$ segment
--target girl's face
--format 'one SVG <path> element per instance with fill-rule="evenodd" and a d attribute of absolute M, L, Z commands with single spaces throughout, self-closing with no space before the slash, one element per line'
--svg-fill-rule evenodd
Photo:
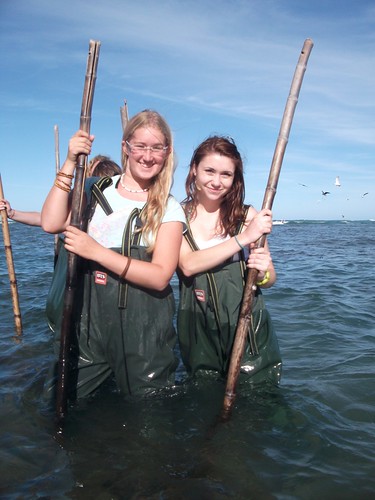
<path fill-rule="evenodd" d="M 169 148 L 165 148 L 165 138 L 163 134 L 158 128 L 150 127 L 139 127 L 128 141 L 123 141 L 122 147 L 128 156 L 128 161 L 126 170 L 126 174 L 131 176 L 135 180 L 144 184 L 150 183 L 153 178 L 159 174 L 163 167 L 167 156 L 169 153 Z"/>
<path fill-rule="evenodd" d="M 210 200 L 221 200 L 229 192 L 232 187 L 234 179 L 235 167 L 233 160 L 217 153 L 212 153 L 205 156 L 198 165 L 193 168 L 193 171 L 196 177 L 196 185 L 199 197 L 203 196 Z"/>

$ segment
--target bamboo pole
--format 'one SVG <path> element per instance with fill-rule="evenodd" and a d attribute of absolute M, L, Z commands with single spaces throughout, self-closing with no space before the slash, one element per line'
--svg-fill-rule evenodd
<path fill-rule="evenodd" d="M 55 149 L 55 168 L 56 174 L 59 172 L 60 168 L 60 163 L 59 144 L 59 130 L 58 125 L 54 125 L 54 129 Z"/>
<path fill-rule="evenodd" d="M 2 227 L 4 242 L 5 251 L 7 264 L 10 283 L 11 293 L 13 306 L 14 318 L 17 337 L 22 334 L 22 324 L 17 285 L 16 277 L 14 268 L 14 264 L 12 250 L 9 227 L 6 209 L 0 211 L 2 219 Z M 2 183 L 1 174 L 0 175 L 0 198 L 4 199 L 3 187 Z"/>
<path fill-rule="evenodd" d="M 129 119 L 128 112 L 127 101 L 128 100 L 124 99 L 124 103 L 123 107 L 120 107 L 120 113 L 122 128 L 123 133 L 125 129 Z M 121 151 L 120 155 L 121 161 L 123 158 L 123 151 L 121 146 Z"/>
<path fill-rule="evenodd" d="M 309 56 L 313 47 L 313 43 L 311 39 L 306 39 L 303 46 L 295 71 L 285 109 L 274 153 L 264 197 L 262 209 L 271 209 L 276 192 L 280 172 L 284 155 L 289 137 L 292 122 Z M 235 399 L 235 391 L 248 331 L 250 326 L 253 302 L 256 290 L 257 270 L 251 269 L 247 277 L 233 348 L 229 368 L 224 399 L 222 417 L 225 421 L 229 418 Z M 267 236 L 263 235 L 257 242 L 257 248 L 263 247 Z"/>
<path fill-rule="evenodd" d="M 73 326 L 73 305 L 75 292 L 77 284 L 77 257 L 73 252 L 68 252 L 68 265 L 66 281 L 61 329 L 61 334 L 60 353 L 58 367 L 58 379 L 56 403 L 56 420 L 61 429 L 61 425 L 66 415 L 67 408 L 70 362 L 69 358 Z M 90 40 L 80 119 L 80 129 L 90 133 L 91 118 L 91 114 L 96 78 L 96 73 L 99 55 L 100 45 L 99 41 Z M 87 160 L 86 155 L 80 155 L 76 169 L 74 186 L 72 198 L 71 221 L 71 225 L 80 228 L 81 222 L 82 200 L 82 196 L 84 185 L 84 178 Z"/>

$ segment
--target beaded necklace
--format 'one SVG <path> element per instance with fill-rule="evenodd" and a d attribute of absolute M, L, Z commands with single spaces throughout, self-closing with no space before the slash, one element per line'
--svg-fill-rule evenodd
<path fill-rule="evenodd" d="M 149 188 L 135 190 L 131 189 L 125 185 L 123 181 L 123 176 L 126 174 L 122 174 L 120 178 L 120 183 L 123 188 L 127 191 L 131 193 L 141 193 L 149 191 Z"/>

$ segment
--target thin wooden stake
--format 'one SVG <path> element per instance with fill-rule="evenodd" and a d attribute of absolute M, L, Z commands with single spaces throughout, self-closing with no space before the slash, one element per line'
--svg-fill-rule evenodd
<path fill-rule="evenodd" d="M 127 102 L 125 98 L 124 102 L 124 106 L 122 107 L 120 107 L 120 114 L 121 118 L 122 130 L 124 131 L 129 119 L 128 114 Z"/>
<path fill-rule="evenodd" d="M 285 109 L 275 149 L 263 202 L 262 209 L 271 209 L 276 192 L 279 176 L 293 118 L 309 56 L 313 47 L 313 43 L 311 39 L 306 39 L 303 46 L 295 71 Z M 222 418 L 226 421 L 229 417 L 235 400 L 235 392 L 237 381 L 239 374 L 247 336 L 250 326 L 253 302 L 256 289 L 257 270 L 251 269 L 248 275 L 245 287 L 239 319 L 235 336 L 228 374 L 223 406 Z M 264 234 L 257 242 L 257 247 L 259 248 L 264 246 L 266 238 Z"/>
<path fill-rule="evenodd" d="M 128 100 L 124 99 L 124 103 L 123 107 L 120 107 L 120 113 L 121 119 L 122 129 L 123 133 L 125 129 L 129 119 L 128 112 L 127 101 Z M 121 151 L 120 158 L 123 159 L 123 150 L 121 145 Z"/>
<path fill-rule="evenodd" d="M 2 227 L 4 242 L 5 251 L 7 264 L 10 283 L 11 292 L 13 307 L 15 325 L 16 333 L 19 337 L 22 333 L 22 324 L 18 293 L 16 276 L 15 274 L 13 257 L 12 250 L 9 227 L 6 209 L 0 211 L 2 219 Z M 4 199 L 4 196 L 1 175 L 0 173 L 0 198 Z"/>
<path fill-rule="evenodd" d="M 60 168 L 60 163 L 59 144 L 59 130 L 58 125 L 54 125 L 54 129 L 55 147 L 55 168 L 56 174 L 59 172 Z"/>

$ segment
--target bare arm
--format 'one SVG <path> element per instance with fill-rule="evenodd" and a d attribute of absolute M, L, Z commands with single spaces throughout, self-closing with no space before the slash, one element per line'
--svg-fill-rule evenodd
<path fill-rule="evenodd" d="M 4 199 L 0 199 L 0 210 L 7 210 L 7 217 L 12 220 L 25 224 L 35 226 L 41 226 L 41 216 L 40 212 L 32 211 L 33 212 L 22 211 L 16 210 L 11 208 L 10 203 Z"/>
<path fill-rule="evenodd" d="M 176 269 L 178 261 L 178 257 L 182 239 L 182 222 L 168 222 L 160 225 L 151 262 L 146 262 L 135 259 L 131 259 L 130 265 L 126 274 L 126 280 L 132 283 L 148 288 L 156 290 L 163 290 L 169 283 Z M 83 257 L 97 262 L 109 270 L 119 275 L 122 273 L 128 262 L 128 258 L 117 253 L 110 249 L 104 247 L 87 234 L 72 226 L 69 226 L 65 232 L 65 245 L 66 249 Z"/>
<path fill-rule="evenodd" d="M 272 212 L 269 210 L 263 210 L 257 213 L 255 209 L 250 208 L 245 226 L 244 231 L 238 235 L 210 248 L 193 252 L 184 238 L 182 243 L 179 260 L 179 266 L 182 272 L 187 276 L 191 276 L 211 269 L 221 264 L 234 255 L 240 250 L 240 246 L 245 247 L 256 241 L 264 234 L 269 234 L 272 229 Z"/>
<path fill-rule="evenodd" d="M 71 198 L 69 190 L 70 176 L 73 176 L 77 163 L 80 154 L 90 155 L 92 144 L 94 137 L 81 130 L 80 130 L 70 139 L 69 144 L 67 157 L 57 177 L 55 182 L 50 191 L 44 203 L 41 214 L 41 223 L 42 227 L 46 232 L 53 233 L 63 232 L 70 222 L 71 202 Z"/>

